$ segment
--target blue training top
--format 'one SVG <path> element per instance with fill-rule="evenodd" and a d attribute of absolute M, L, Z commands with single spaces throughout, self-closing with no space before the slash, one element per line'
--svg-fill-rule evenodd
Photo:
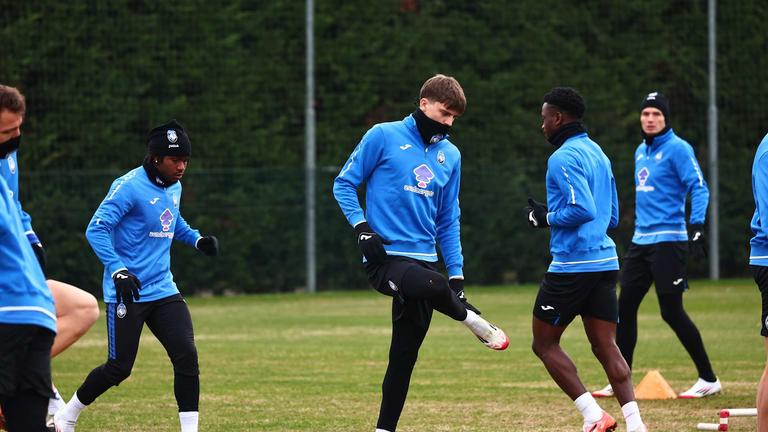
<path fill-rule="evenodd" d="M 754 236 L 750 241 L 751 247 L 749 261 L 750 265 L 764 266 L 768 266 L 768 219 L 768 177 L 768 145 L 768 134 L 762 140 L 756 152 L 752 168 L 752 187 L 755 204 L 755 210 L 750 224 Z"/>
<path fill-rule="evenodd" d="M 33 250 L 26 239 L 24 228 L 15 196 L 2 176 L 0 178 L 0 323 L 36 325 L 56 332 L 56 317 L 53 299 Z"/>
<path fill-rule="evenodd" d="M 569 138 L 549 157 L 546 177 L 548 214 L 547 220 L 551 228 L 550 248 L 553 258 L 548 271 L 562 273 L 574 273 L 618 270 L 619 266 L 614 242 L 607 234 L 607 229 L 618 226 L 618 198 L 610 161 L 598 144 L 591 140 L 586 133 L 580 133 Z"/>
<path fill-rule="evenodd" d="M 0 158 L 0 177 L 4 178 L 11 193 L 20 214 L 25 234 L 29 242 L 35 244 L 39 242 L 31 224 L 31 217 L 22 208 L 19 197 L 19 170 L 17 156 L 17 151 L 13 151 L 7 155 L 5 159 Z"/>
<path fill-rule="evenodd" d="M 667 242 L 688 240 L 685 218 L 685 205 L 687 196 L 691 194 L 691 205 L 690 224 L 704 224 L 709 197 L 707 185 L 690 144 L 680 138 L 671 129 L 665 133 L 654 138 L 650 147 L 644 142 L 639 145 L 635 153 L 636 217 L 633 243 L 643 245 Z"/>
<path fill-rule="evenodd" d="M 115 287 L 111 276 L 120 270 L 126 269 L 138 277 L 141 283 L 139 303 L 165 298 L 178 293 L 170 268 L 170 249 L 173 238 L 194 246 L 201 236 L 198 231 L 191 228 L 181 215 L 179 210 L 182 188 L 180 181 L 164 189 L 150 180 L 144 168 L 140 166 L 120 177 L 113 182 L 106 197 L 99 206 L 89 223 L 85 234 L 96 254 L 105 266 L 103 277 L 103 296 L 106 303 L 116 303 Z"/>
<path fill-rule="evenodd" d="M 463 276 L 463 259 L 460 238 L 460 210 L 458 201 L 460 180 L 461 158 L 458 148 L 446 139 L 426 146 L 420 137 L 414 117 L 410 114 L 401 121 L 377 124 L 365 134 L 334 181 L 334 195 L 349 223 L 354 227 L 365 220 L 381 236 L 393 244 L 384 246 L 388 255 L 398 255 L 431 262 L 437 261 L 436 242 L 439 246 L 446 265 L 449 277 Z M 366 209 L 364 213 L 358 201 L 357 188 L 366 182 Z"/>

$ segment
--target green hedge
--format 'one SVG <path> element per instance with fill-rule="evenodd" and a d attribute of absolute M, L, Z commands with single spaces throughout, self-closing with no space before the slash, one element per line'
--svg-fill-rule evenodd
<path fill-rule="evenodd" d="M 220 236 L 224 255 L 212 261 L 180 246 L 173 251 L 174 271 L 183 291 L 284 291 L 304 285 L 304 3 L 299 1 L 157 1 L 63 2 L 49 1 L 20 2 L 0 10 L 0 82 L 21 87 L 30 102 L 21 153 L 22 199 L 50 253 L 50 275 L 97 292 L 102 268 L 83 238 L 84 228 L 113 178 L 139 164 L 144 152 L 143 137 L 150 127 L 175 117 L 187 126 L 194 146 L 182 207 L 186 218 L 203 231 Z M 589 107 L 586 118 L 591 134 L 613 160 L 622 208 L 622 223 L 614 235 L 622 251 L 630 238 L 633 220 L 632 153 L 640 140 L 638 106 L 643 94 L 656 89 L 669 95 L 674 129 L 693 143 L 706 173 L 707 89 L 707 14 L 705 2 L 654 0 L 642 2 L 587 1 L 575 3 L 522 1 L 450 2 L 442 0 L 357 2 L 332 0 L 316 3 L 316 33 L 318 181 L 319 282 L 322 288 L 358 288 L 366 286 L 350 230 L 330 194 L 333 176 L 367 128 L 377 122 L 400 118 L 412 111 L 420 84 L 437 71 L 456 76 L 464 86 L 470 104 L 451 134 L 463 153 L 462 230 L 468 280 L 474 284 L 538 280 L 548 261 L 547 234 L 528 230 L 520 211 L 529 193 L 543 198 L 545 161 L 552 148 L 541 136 L 539 111 L 542 95 L 554 85 L 573 85 L 585 95 Z M 754 148 L 768 129 L 768 115 L 761 105 L 768 95 L 768 33 L 756 31 L 768 18 L 768 3 L 758 0 L 718 4 L 718 84 L 721 190 L 721 263 L 724 276 L 746 275 L 748 224 L 752 211 L 749 171 Z M 695 264 L 694 275 L 705 275 L 706 265 Z"/>

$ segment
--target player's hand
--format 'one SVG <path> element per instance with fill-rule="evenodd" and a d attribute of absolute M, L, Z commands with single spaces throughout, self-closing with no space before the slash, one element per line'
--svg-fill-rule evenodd
<path fill-rule="evenodd" d="M 380 264 L 386 260 L 387 254 L 383 245 L 391 243 L 372 230 L 367 222 L 363 222 L 355 226 L 356 237 L 359 248 L 369 263 Z"/>
<path fill-rule="evenodd" d="M 457 296 L 465 307 L 466 309 L 471 310 L 480 316 L 481 313 L 478 309 L 468 302 L 465 296 L 464 291 L 464 280 L 462 279 L 454 278 L 449 280 L 449 285 L 451 289 Z"/>
<path fill-rule="evenodd" d="M 39 263 L 42 270 L 44 271 L 47 263 L 46 256 L 43 246 L 36 234 L 33 232 L 31 232 L 26 235 L 29 242 L 32 247 L 36 257 Z"/>
<path fill-rule="evenodd" d="M 704 226 L 701 224 L 693 224 L 688 227 L 689 243 L 689 252 L 692 257 L 699 258 L 707 258 L 707 250 Z"/>
<path fill-rule="evenodd" d="M 134 300 L 138 301 L 140 297 L 139 291 L 141 288 L 141 283 L 138 278 L 126 269 L 119 271 L 113 275 L 113 280 L 116 290 L 116 297 L 117 303 L 129 304 L 134 302 Z"/>
<path fill-rule="evenodd" d="M 214 236 L 204 236 L 197 240 L 195 247 L 207 256 L 217 256 L 219 252 L 219 244 L 217 238 Z"/>
<path fill-rule="evenodd" d="M 535 200 L 530 196 L 528 199 L 529 206 L 525 207 L 526 216 L 531 227 L 538 228 L 545 228 L 549 226 L 547 219 L 548 210 L 545 204 L 539 202 Z"/>

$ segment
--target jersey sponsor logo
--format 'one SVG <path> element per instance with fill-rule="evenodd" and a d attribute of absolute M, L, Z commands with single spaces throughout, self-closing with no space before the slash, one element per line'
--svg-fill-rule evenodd
<path fill-rule="evenodd" d="M 683 278 L 679 278 L 671 283 L 674 283 L 672 284 L 676 286 L 683 282 L 684 279 Z"/>
<path fill-rule="evenodd" d="M 368 240 L 372 238 L 372 235 L 366 234 L 364 234 L 364 233 L 360 235 L 360 241 L 364 241 Z"/>
<path fill-rule="evenodd" d="M 170 130 L 167 130 L 167 138 L 169 142 L 173 144 L 177 142 L 178 138 L 176 131 L 172 129 L 168 129 Z M 178 145 L 174 146 L 178 148 Z"/>
<path fill-rule="evenodd" d="M 638 181 L 639 185 L 636 188 L 637 191 L 648 192 L 655 190 L 654 186 L 646 186 L 646 183 L 650 175 L 650 170 L 646 167 L 644 167 L 638 171 L 637 176 Z"/>
<path fill-rule="evenodd" d="M 766 318 L 764 322 L 764 325 L 767 330 L 768 328 L 768 316 L 766 316 Z"/>
<path fill-rule="evenodd" d="M 427 186 L 435 176 L 429 167 L 425 164 L 421 164 L 421 165 L 414 169 L 413 172 L 415 175 L 417 181 L 420 188 L 426 188 Z"/>
<path fill-rule="evenodd" d="M 397 292 L 399 290 L 395 283 L 393 281 L 389 280 L 388 283 L 389 287 L 394 291 Z"/>
<path fill-rule="evenodd" d="M 172 223 L 174 219 L 172 212 L 167 208 L 162 212 L 160 216 L 160 220 L 162 225 L 162 228 L 163 232 L 168 232 Z"/>
<path fill-rule="evenodd" d="M 156 204 L 159 199 L 159 197 L 157 197 L 153 198 L 153 199 L 148 202 L 153 205 Z"/>
<path fill-rule="evenodd" d="M 446 158 L 444 153 L 442 150 L 438 152 L 437 157 L 437 162 L 441 164 L 444 164 Z"/>
<path fill-rule="evenodd" d="M 12 156 L 10 154 L 7 158 L 7 161 L 9 169 L 11 174 L 15 174 L 16 170 L 16 164 Z"/>
<path fill-rule="evenodd" d="M 407 144 L 400 146 L 401 151 L 402 150 L 406 150 L 412 147 L 412 145 L 410 144 Z"/>
<path fill-rule="evenodd" d="M 543 311 L 554 310 L 555 308 L 553 306 L 547 305 L 541 305 L 540 307 Z"/>

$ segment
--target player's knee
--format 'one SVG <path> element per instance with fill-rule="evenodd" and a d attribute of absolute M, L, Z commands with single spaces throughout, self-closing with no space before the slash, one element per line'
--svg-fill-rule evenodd
<path fill-rule="evenodd" d="M 661 307 L 661 313 L 662 319 L 669 325 L 673 327 L 685 319 L 687 315 L 682 308 L 668 307 Z"/>
<path fill-rule="evenodd" d="M 99 310 L 98 303 L 95 297 L 88 292 L 78 310 L 79 321 L 86 330 L 90 328 L 97 320 L 99 316 Z"/>
<path fill-rule="evenodd" d="M 180 375 L 193 376 L 199 375 L 199 367 L 197 350 L 195 346 L 191 345 L 186 347 L 182 350 L 174 354 L 171 359 L 175 373 Z"/>
<path fill-rule="evenodd" d="M 110 360 L 103 366 L 103 370 L 108 380 L 111 385 L 117 385 L 119 384 L 130 376 L 132 368 L 131 366 L 125 365 L 115 361 Z"/>
<path fill-rule="evenodd" d="M 390 350 L 389 356 L 389 360 L 390 364 L 394 364 L 406 367 L 410 366 L 411 367 L 416 363 L 418 356 L 418 347 L 404 346 L 406 347 L 401 347 Z"/>
<path fill-rule="evenodd" d="M 547 354 L 555 345 L 549 342 L 534 338 L 531 345 L 531 348 L 535 355 L 541 359 L 543 359 Z"/>

